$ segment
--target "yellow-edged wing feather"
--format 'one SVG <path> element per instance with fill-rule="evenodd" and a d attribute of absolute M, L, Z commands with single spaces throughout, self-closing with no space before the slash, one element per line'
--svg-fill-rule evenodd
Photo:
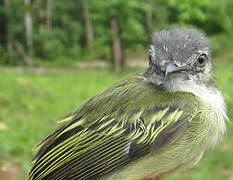
<path fill-rule="evenodd" d="M 60 180 L 67 179 L 78 180 L 96 179 L 114 171 L 150 153 L 158 150 L 183 132 L 188 125 L 195 113 L 196 106 L 194 97 L 190 94 L 183 94 L 180 99 L 180 94 L 164 94 L 159 88 L 144 82 L 141 76 L 134 77 L 120 82 L 104 92 L 97 95 L 85 103 L 77 110 L 61 121 L 67 123 L 56 130 L 39 144 L 41 147 L 34 160 L 34 165 L 30 172 L 29 176 L 31 180 L 52 179 Z M 191 100 L 194 102 L 192 107 L 187 106 L 186 100 Z M 166 95 L 168 98 L 161 101 L 161 95 Z M 175 97 L 178 97 L 180 103 L 177 103 Z M 190 107 L 194 111 L 187 111 Z"/>

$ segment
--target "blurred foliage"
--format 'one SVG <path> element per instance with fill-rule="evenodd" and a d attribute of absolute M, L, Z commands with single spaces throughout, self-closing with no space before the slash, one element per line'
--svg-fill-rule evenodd
<path fill-rule="evenodd" d="M 203 1 L 195 0 L 167 0 L 167 4 L 170 12 L 174 12 L 170 14 L 170 19 L 183 25 L 190 24 L 188 25 L 193 25 L 198 27 L 204 31 L 209 34 L 215 34 L 223 32 L 228 32 L 230 31 L 232 27 L 232 23 L 230 19 L 230 17 L 231 13 L 226 11 L 227 7 L 227 6 L 230 1 L 222 0 L 224 1 L 206 0 L 201 0 Z"/>
<path fill-rule="evenodd" d="M 104 0 L 100 1 L 94 0 L 88 0 L 90 22 L 92 26 L 94 35 L 93 46 L 94 51 L 90 52 L 87 46 L 88 42 L 86 37 L 83 1 L 78 1 L 70 0 L 65 2 L 61 0 L 52 1 L 51 15 L 50 19 L 51 23 L 51 28 L 48 32 L 46 23 L 48 12 L 47 0 L 43 0 L 31 1 L 30 6 L 25 6 L 22 0 L 0 0 L 0 64 L 9 64 L 9 52 L 7 52 L 7 34 L 9 31 L 12 35 L 13 42 L 20 42 L 27 51 L 24 16 L 26 12 L 30 12 L 32 19 L 32 40 L 33 44 L 32 55 L 34 59 L 39 59 L 45 61 L 56 61 L 57 57 L 68 57 L 64 59 L 85 60 L 99 59 L 110 60 L 112 57 L 112 40 L 110 24 L 110 20 L 113 18 L 117 20 L 119 28 L 119 35 L 121 42 L 124 56 L 136 50 L 144 49 L 150 42 L 151 32 L 160 29 L 167 28 L 175 24 L 189 26 L 193 26 L 207 33 L 213 40 L 214 53 L 225 47 L 224 45 L 232 44 L 232 39 L 228 38 L 231 33 L 233 26 L 233 1 L 231 0 L 170 0 L 147 0 L 143 1 L 139 0 Z M 22 64 L 22 58 L 14 46 L 13 57 L 14 55 L 14 64 Z M 148 25 L 148 17 L 151 13 L 151 26 Z M 7 8 L 5 2 L 9 2 Z"/>

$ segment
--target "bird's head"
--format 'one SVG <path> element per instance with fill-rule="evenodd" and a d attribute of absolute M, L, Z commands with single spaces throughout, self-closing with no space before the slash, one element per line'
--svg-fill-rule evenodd
<path fill-rule="evenodd" d="M 200 85 L 213 88 L 216 86 L 215 79 L 215 69 L 211 58 L 209 41 L 208 40 L 203 33 L 201 33 L 194 29 L 183 28 L 177 27 L 170 28 L 172 29 L 160 31 L 153 34 L 152 44 L 149 50 L 149 67 L 145 75 L 149 81 L 162 86 L 170 91 L 185 91 L 192 86 L 200 86 Z"/>

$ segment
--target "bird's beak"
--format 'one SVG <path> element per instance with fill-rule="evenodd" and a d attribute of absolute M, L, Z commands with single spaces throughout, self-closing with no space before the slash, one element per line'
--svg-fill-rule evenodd
<path fill-rule="evenodd" d="M 167 64 L 165 68 L 165 80 L 169 74 L 175 73 L 179 73 L 179 72 L 183 74 L 183 73 L 186 74 L 188 74 L 186 73 L 190 70 L 185 66 L 179 67 L 172 62 L 171 62 Z"/>

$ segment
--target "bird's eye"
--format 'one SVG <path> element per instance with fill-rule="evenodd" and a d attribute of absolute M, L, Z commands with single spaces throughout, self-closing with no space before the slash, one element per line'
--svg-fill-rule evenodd
<path fill-rule="evenodd" d="M 149 64 L 152 64 L 152 57 L 153 56 L 149 55 Z"/>
<path fill-rule="evenodd" d="M 149 57 L 150 62 L 152 58 L 150 54 Z"/>
<path fill-rule="evenodd" d="M 197 65 L 200 67 L 204 67 L 206 63 L 207 58 L 206 54 L 201 54 L 197 59 Z"/>

